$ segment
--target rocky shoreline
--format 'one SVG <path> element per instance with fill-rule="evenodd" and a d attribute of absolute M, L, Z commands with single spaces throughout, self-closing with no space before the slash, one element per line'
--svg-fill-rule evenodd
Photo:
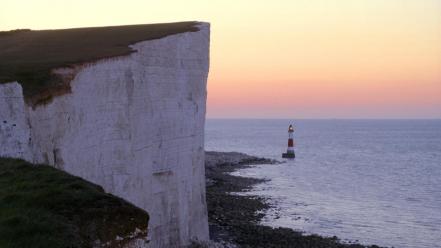
<path fill-rule="evenodd" d="M 230 194 L 233 192 L 241 192 L 249 190 L 255 184 L 264 182 L 266 180 L 234 176 L 230 172 L 258 164 L 273 164 L 278 163 L 278 161 L 250 156 L 245 154 L 233 152 L 214 152 L 208 151 L 206 154 L 207 199 L 210 235 L 211 240 L 218 244 L 214 247 L 245 247 L 249 248 L 292 247 L 317 248 L 321 247 L 338 248 L 366 248 L 364 247 L 379 248 L 375 245 L 369 246 L 365 246 L 358 244 L 347 244 L 341 243 L 337 237 L 323 237 L 316 235 L 304 235 L 303 233 L 287 228 L 274 228 L 259 224 L 266 210 L 271 207 L 266 201 L 266 199 L 258 196 L 249 196 Z"/>

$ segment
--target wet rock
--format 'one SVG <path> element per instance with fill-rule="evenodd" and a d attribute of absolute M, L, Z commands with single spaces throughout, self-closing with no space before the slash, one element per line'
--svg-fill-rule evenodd
<path fill-rule="evenodd" d="M 278 163 L 278 161 L 250 156 L 242 153 L 230 152 L 226 153 L 220 152 L 206 152 L 206 169 L 207 187 L 206 196 L 207 202 L 210 233 L 210 239 L 219 244 L 225 243 L 237 245 L 237 247 L 256 248 L 274 248 L 278 247 L 315 248 L 360 248 L 367 247 L 376 248 L 379 246 L 365 246 L 358 244 L 347 244 L 341 243 L 337 237 L 323 237 L 316 235 L 304 235 L 303 233 L 287 228 L 274 228 L 267 226 L 260 225 L 259 223 L 264 216 L 264 212 L 271 207 L 263 197 L 232 194 L 232 192 L 241 192 L 249 190 L 254 185 L 266 181 L 262 179 L 249 178 L 231 175 L 230 173 L 238 169 L 244 168 L 254 164 L 273 164 Z"/>

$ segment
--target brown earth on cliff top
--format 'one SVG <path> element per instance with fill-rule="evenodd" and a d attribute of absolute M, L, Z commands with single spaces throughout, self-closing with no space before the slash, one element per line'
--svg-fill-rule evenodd
<path fill-rule="evenodd" d="M 197 22 L 182 22 L 178 23 L 154 24 L 83 28 L 52 30 L 40 30 L 36 31 L 24 29 L 0 32 L 0 83 L 4 83 L 16 81 L 22 85 L 27 104 L 36 105 L 50 101 L 55 96 L 70 92 L 69 82 L 58 77 L 52 73 L 53 69 L 72 66 L 78 64 L 94 61 L 105 58 L 127 55 L 134 52 L 129 45 L 142 41 L 162 38 L 166 36 L 186 32 L 193 32 L 198 31 Z"/>

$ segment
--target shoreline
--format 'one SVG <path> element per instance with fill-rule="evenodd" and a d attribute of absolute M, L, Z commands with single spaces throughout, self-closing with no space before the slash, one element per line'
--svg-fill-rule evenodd
<path fill-rule="evenodd" d="M 219 152 L 207 151 L 205 164 L 207 185 L 206 193 L 210 234 L 211 240 L 226 247 L 251 247 L 255 248 L 274 247 L 319 247 L 342 248 L 379 248 L 379 246 L 373 245 L 369 246 L 353 243 L 348 244 L 342 243 L 340 239 L 335 236 L 331 237 L 323 237 L 315 234 L 307 235 L 301 232 L 288 228 L 280 227 L 276 228 L 260 224 L 266 210 L 272 207 L 267 201 L 267 198 L 259 196 L 231 194 L 237 192 L 244 192 L 250 190 L 254 185 L 268 181 L 265 179 L 260 179 L 245 177 L 231 175 L 231 172 L 241 169 L 260 164 L 275 164 L 281 162 L 269 159 L 261 158 L 235 152 Z"/>

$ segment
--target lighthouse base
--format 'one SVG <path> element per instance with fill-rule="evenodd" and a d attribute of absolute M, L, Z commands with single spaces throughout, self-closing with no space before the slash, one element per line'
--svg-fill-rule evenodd
<path fill-rule="evenodd" d="M 282 156 L 282 158 L 295 158 L 295 153 L 283 153 Z"/>

